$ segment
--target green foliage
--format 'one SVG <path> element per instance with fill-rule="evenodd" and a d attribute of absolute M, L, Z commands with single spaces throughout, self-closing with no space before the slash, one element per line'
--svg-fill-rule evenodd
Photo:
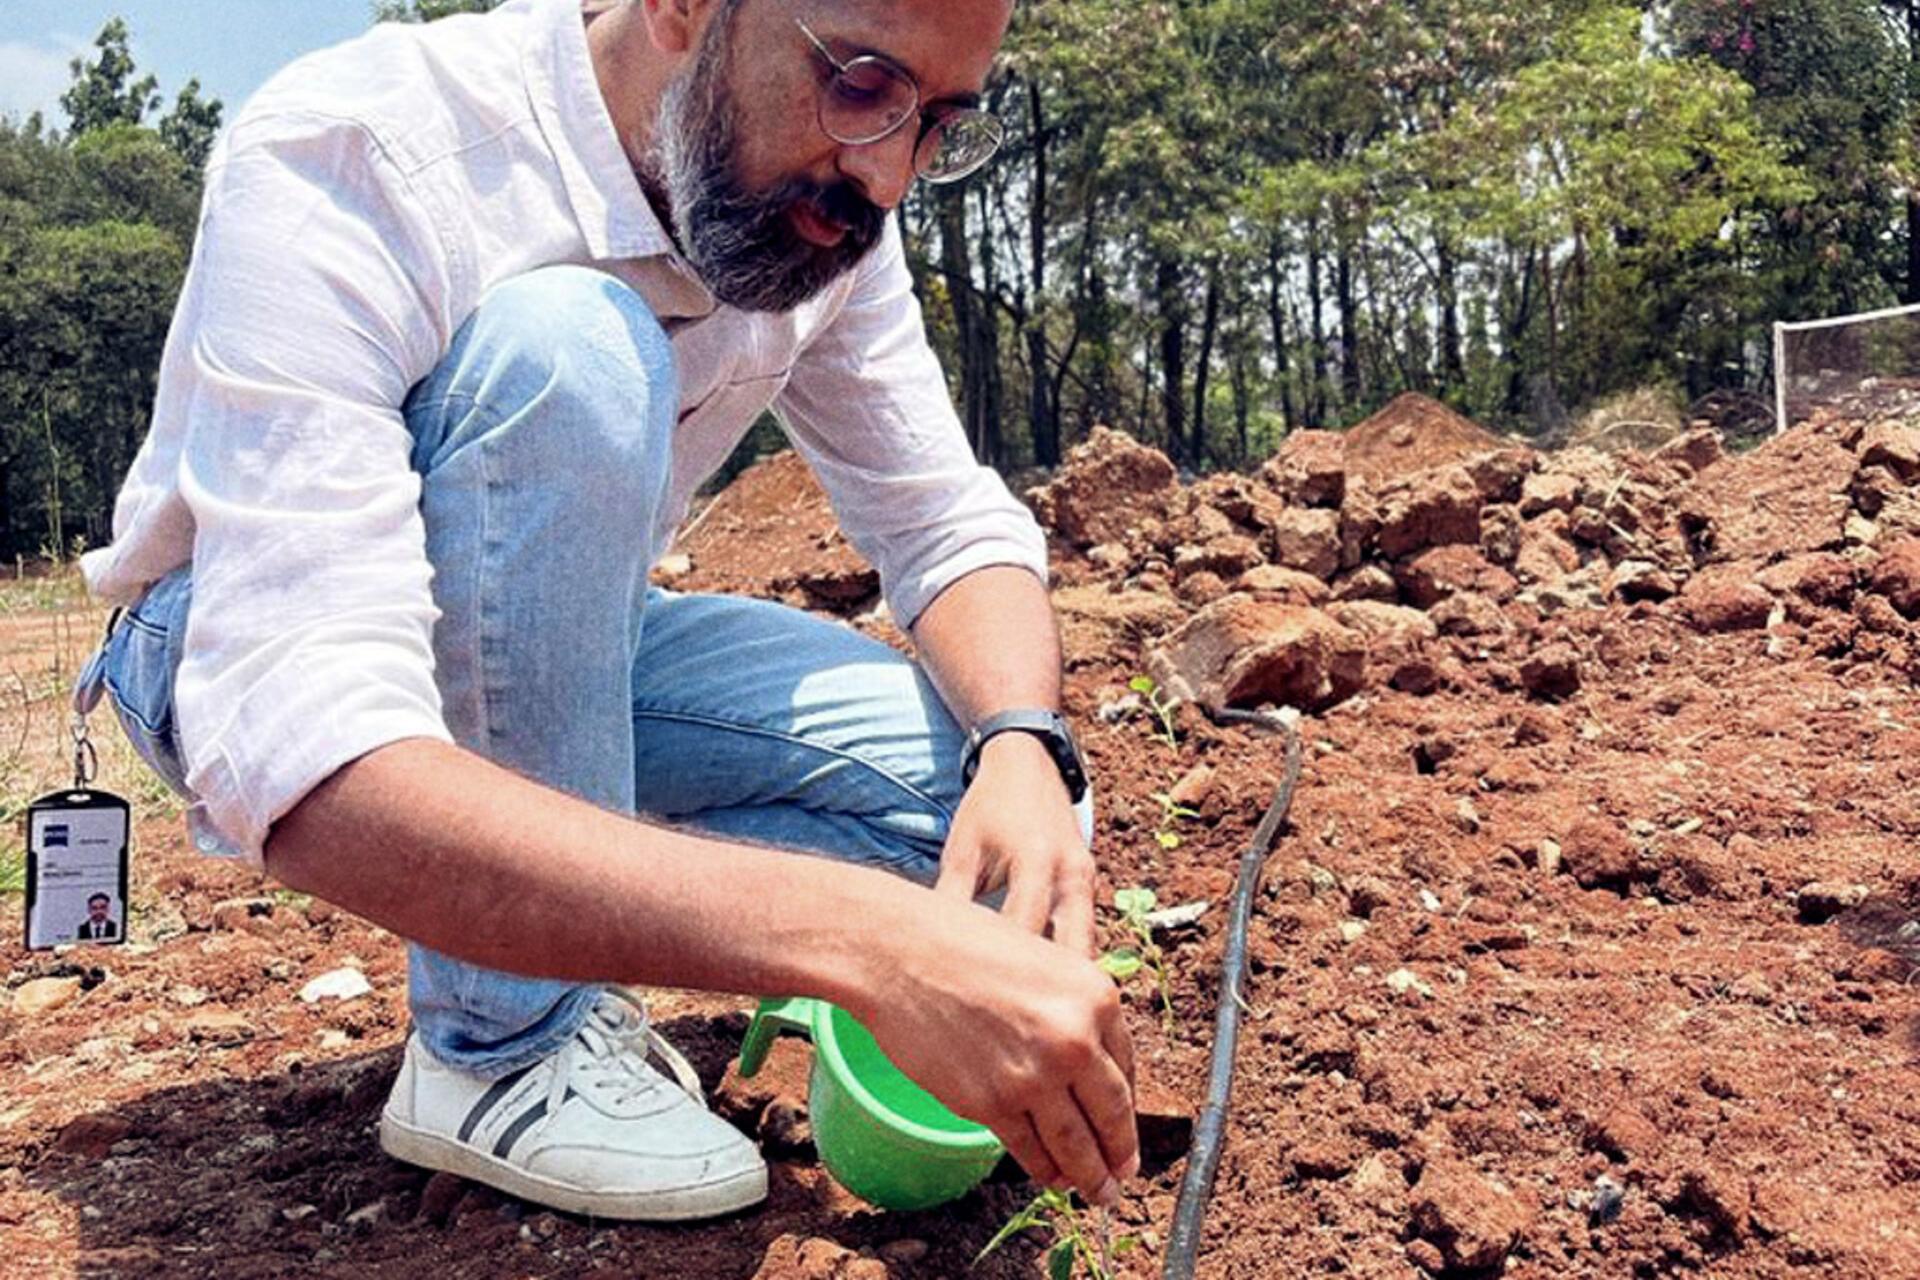
<path fill-rule="evenodd" d="M 1101 421 L 1126 427 L 1190 467 L 1246 463 L 1295 427 L 1348 424 L 1405 389 L 1432 393 L 1496 425 L 1554 431 L 1573 408 L 1635 384 L 1668 383 L 1692 398 L 1718 387 L 1760 389 L 1770 371 L 1755 359 L 1771 319 L 1920 297 L 1920 214 L 1916 106 L 1920 51 L 1907 48 L 1906 9 L 1869 0 L 1683 0 L 1652 6 L 1602 0 L 1499 4 L 1486 0 L 1184 0 L 1176 4 L 1054 0 L 1016 8 L 1003 71 L 989 92 L 1009 127 L 1008 149 L 964 199 L 911 197 L 905 219 L 936 341 L 962 365 L 962 395 L 993 394 L 981 451 L 996 461 L 1051 460 L 1061 438 Z"/>
<path fill-rule="evenodd" d="M 1094 1225 L 1090 1228 L 1069 1192 L 1045 1189 L 1008 1219 L 973 1259 L 976 1266 L 1019 1234 L 1031 1230 L 1046 1230 L 1051 1239 L 1044 1256 L 1048 1280 L 1070 1280 L 1081 1265 L 1092 1280 L 1112 1280 L 1114 1259 L 1138 1247 L 1138 1238 L 1129 1235 L 1111 1239 L 1105 1211 L 1100 1212 Z"/>
<path fill-rule="evenodd" d="M 0 851 L 0 895 L 24 893 L 26 885 L 26 859 L 24 846 L 11 838 Z"/>
<path fill-rule="evenodd" d="M 93 62 L 75 61 L 74 82 L 62 100 L 74 126 L 69 134 L 51 133 L 35 120 L 19 125 L 0 120 L 0 554 L 61 554 L 107 541 L 112 500 L 147 428 L 162 347 L 188 259 L 200 192 L 198 173 L 222 110 L 191 81 L 155 130 L 140 122 L 159 100 L 151 78 L 135 74 L 125 24 L 117 19 L 101 30 Z"/>
<path fill-rule="evenodd" d="M 1157 896 L 1153 890 L 1143 887 L 1129 887 L 1115 891 L 1114 906 L 1120 917 L 1120 924 L 1130 937 L 1131 945 L 1108 950 L 1099 957 L 1099 966 L 1118 982 L 1124 984 L 1144 969 L 1152 975 L 1161 1006 L 1163 1026 L 1170 1035 L 1175 1025 L 1175 1015 L 1171 1001 L 1170 980 L 1163 950 L 1155 939 L 1152 925 L 1147 918 L 1157 905 Z"/>
<path fill-rule="evenodd" d="M 70 64 L 73 81 L 60 100 L 75 135 L 118 124 L 139 125 L 160 100 L 154 76 L 135 77 L 135 67 L 128 47 L 129 33 L 124 19 L 116 17 L 107 22 L 94 40 L 98 55 L 92 62 L 76 57 Z"/>
<path fill-rule="evenodd" d="M 1165 693 L 1152 678 L 1143 674 L 1133 677 L 1129 682 L 1129 689 L 1140 695 L 1157 720 L 1160 738 L 1169 746 L 1177 749 L 1178 745 L 1175 722 L 1178 700 Z"/>
<path fill-rule="evenodd" d="M 173 107 L 158 123 L 158 133 L 162 141 L 195 170 L 203 168 L 210 153 L 221 123 L 223 108 L 220 100 L 201 98 L 198 78 L 190 80 L 177 96 Z"/>
<path fill-rule="evenodd" d="M 504 0 L 376 0 L 371 9 L 375 21 L 428 22 L 457 13 L 481 13 L 498 6 Z"/>
<path fill-rule="evenodd" d="M 1151 798 L 1161 805 L 1160 818 L 1154 834 L 1156 841 L 1162 848 L 1170 851 L 1179 847 L 1182 841 L 1174 826 L 1181 820 L 1197 818 L 1201 815 L 1195 810 L 1177 803 L 1168 792 L 1154 792 Z M 1124 913 L 1127 909 L 1126 903 L 1115 903 Z"/>

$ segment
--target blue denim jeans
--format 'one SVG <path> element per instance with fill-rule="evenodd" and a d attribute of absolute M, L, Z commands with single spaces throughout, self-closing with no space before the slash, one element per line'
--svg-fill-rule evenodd
<path fill-rule="evenodd" d="M 616 811 L 643 813 L 724 835 L 876 864 L 922 881 L 932 880 L 958 794 L 963 736 L 923 672 L 900 654 L 847 628 L 771 603 L 650 589 L 646 573 L 671 534 L 663 506 L 679 403 L 669 342 L 643 300 L 615 279 L 583 268 L 552 266 L 503 283 L 491 291 L 405 405 L 440 616 L 434 635 L 436 675 L 448 728 L 459 744 L 535 779 Z M 493 1076 L 544 1056 L 573 1034 L 598 989 L 486 970 L 416 945 L 410 947 L 410 999 L 415 1027 L 432 1053 L 453 1066 Z M 191 600 L 190 567 L 160 581 L 122 619 L 84 678 L 104 687 L 138 752 L 175 789 L 187 794 L 172 710 L 172 688 Z"/>

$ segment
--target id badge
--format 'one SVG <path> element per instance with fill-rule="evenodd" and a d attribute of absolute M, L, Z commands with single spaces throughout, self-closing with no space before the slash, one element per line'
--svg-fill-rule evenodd
<path fill-rule="evenodd" d="M 126 801 L 108 793 L 85 788 L 48 794 L 32 802 L 27 811 L 26 945 L 37 950 L 65 943 L 119 943 L 125 941 L 129 871 L 130 810 Z"/>

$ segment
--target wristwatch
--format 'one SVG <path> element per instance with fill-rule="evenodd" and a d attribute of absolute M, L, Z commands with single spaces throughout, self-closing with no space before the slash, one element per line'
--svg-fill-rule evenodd
<path fill-rule="evenodd" d="M 962 765 L 963 784 L 970 785 L 978 770 L 980 753 L 988 740 L 1003 732 L 1024 732 L 1039 738 L 1058 769 L 1072 802 L 1078 803 L 1087 792 L 1088 782 L 1083 757 L 1064 717 L 1052 710 L 1021 709 L 1001 712 L 976 725 L 969 735 Z"/>

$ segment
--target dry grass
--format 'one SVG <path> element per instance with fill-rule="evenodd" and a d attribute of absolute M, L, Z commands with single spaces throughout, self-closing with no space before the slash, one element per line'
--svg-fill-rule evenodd
<path fill-rule="evenodd" d="M 1613 453 L 1628 449 L 1651 450 L 1682 433 L 1687 425 L 1686 408 L 1674 391 L 1660 386 L 1644 386 L 1617 394 L 1594 405 L 1582 415 L 1568 439 L 1568 445 L 1586 446 Z"/>

